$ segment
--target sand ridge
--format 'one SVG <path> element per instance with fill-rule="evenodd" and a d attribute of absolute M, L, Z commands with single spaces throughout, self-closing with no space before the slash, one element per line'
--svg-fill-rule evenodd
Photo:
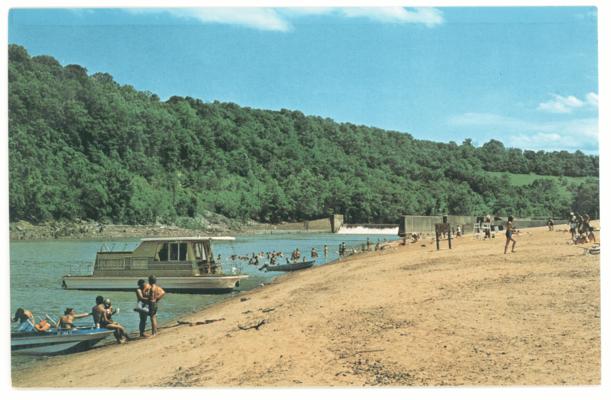
<path fill-rule="evenodd" d="M 569 235 L 559 225 L 556 232 L 549 232 L 544 228 L 525 229 L 518 237 L 517 253 L 503 255 L 504 237 L 483 241 L 469 237 L 457 238 L 451 251 L 444 242 L 441 252 L 429 241 L 354 256 L 333 264 L 285 275 L 273 283 L 211 307 L 191 316 L 190 321 L 221 318 L 225 320 L 205 325 L 181 326 L 166 329 L 156 338 L 109 346 L 74 355 L 53 357 L 28 370 L 13 372 L 13 385 L 21 387 L 247 386 L 375 386 L 600 384 L 600 313 L 599 256 L 584 255 L 583 249 L 566 244 Z M 258 330 L 238 328 L 264 320 Z"/>

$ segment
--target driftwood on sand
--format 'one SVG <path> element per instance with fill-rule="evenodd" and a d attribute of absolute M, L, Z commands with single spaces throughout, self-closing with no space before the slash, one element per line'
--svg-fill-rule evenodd
<path fill-rule="evenodd" d="M 177 321 L 177 325 L 187 325 L 191 326 L 198 325 L 203 325 L 225 320 L 225 318 L 220 318 L 218 319 L 207 319 L 203 321 L 180 321 L 182 320 Z"/>
<path fill-rule="evenodd" d="M 254 329 L 258 330 L 260 326 L 268 322 L 267 321 L 266 319 L 260 319 L 255 321 L 244 324 L 240 324 L 239 323 L 238 328 L 242 330 Z"/>

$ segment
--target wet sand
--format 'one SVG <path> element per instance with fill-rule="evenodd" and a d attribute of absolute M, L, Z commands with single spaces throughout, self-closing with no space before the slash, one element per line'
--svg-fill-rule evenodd
<path fill-rule="evenodd" d="M 167 328 L 154 338 L 96 349 L 80 354 L 50 358 L 25 371 L 14 371 L 12 384 L 19 387 L 252 386 L 296 387 L 384 385 L 397 386 L 463 385 L 569 385 L 600 384 L 600 313 L 599 256 L 584 255 L 583 249 L 567 244 L 568 232 L 559 231 L 566 226 L 557 226 L 558 231 L 548 233 L 547 228 L 532 228 L 517 235 L 517 253 L 503 255 L 504 235 L 484 242 L 468 236 L 454 240 L 452 251 L 443 242 L 441 252 L 429 241 L 358 255 L 333 264 L 286 275 L 270 284 L 192 315 L 188 321 L 225 318 L 210 324 Z M 259 323 L 259 329 L 240 329 Z"/>

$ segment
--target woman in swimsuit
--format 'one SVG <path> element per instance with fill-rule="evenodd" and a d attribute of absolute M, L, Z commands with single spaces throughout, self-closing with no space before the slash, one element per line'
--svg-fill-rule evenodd
<path fill-rule="evenodd" d="M 504 253 L 505 255 L 507 252 L 510 241 L 513 242 L 511 251 L 515 253 L 516 240 L 512 238 L 514 229 L 513 226 L 513 216 L 509 216 L 508 219 L 508 223 L 507 221 L 505 236 L 506 234 L 506 241 Z"/>
<path fill-rule="evenodd" d="M 77 319 L 86 317 L 92 314 L 89 313 L 76 314 L 73 308 L 67 308 L 64 313 L 64 315 L 59 320 L 56 326 L 56 329 L 66 330 L 70 330 L 74 329 L 74 320 Z"/>

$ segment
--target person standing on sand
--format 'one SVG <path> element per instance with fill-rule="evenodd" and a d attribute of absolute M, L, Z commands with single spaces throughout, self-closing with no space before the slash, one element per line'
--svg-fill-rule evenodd
<path fill-rule="evenodd" d="M 554 222 L 552 218 L 553 217 L 549 217 L 547 223 L 549 231 L 553 231 L 554 229 Z"/>
<path fill-rule="evenodd" d="M 513 242 L 511 251 L 515 253 L 516 240 L 512 238 L 514 230 L 513 225 L 513 216 L 509 216 L 508 219 L 508 223 L 507 221 L 505 236 L 506 234 L 506 242 L 504 252 L 505 255 L 507 252 L 510 241 Z"/>
<path fill-rule="evenodd" d="M 163 297 L 165 295 L 165 291 L 158 285 L 156 283 L 156 277 L 152 274 L 148 279 L 149 285 L 144 292 L 146 299 L 147 297 L 149 308 L 149 314 L 151 321 L 151 327 L 152 337 L 157 335 L 158 326 L 157 321 L 158 303 Z"/>
<path fill-rule="evenodd" d="M 140 337 L 149 337 L 145 332 L 147 319 L 149 315 L 150 311 L 147 298 L 144 293 L 148 290 L 148 286 L 144 279 L 139 279 L 137 282 L 136 297 L 137 295 L 137 307 L 133 310 L 139 313 L 139 331 Z"/>

